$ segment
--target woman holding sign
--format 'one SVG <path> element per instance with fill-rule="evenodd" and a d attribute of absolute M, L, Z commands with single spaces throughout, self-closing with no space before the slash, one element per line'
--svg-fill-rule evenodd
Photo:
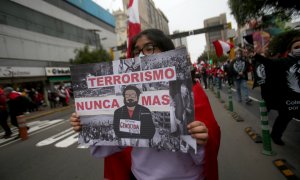
<path fill-rule="evenodd" d="M 201 179 L 214 180 L 218 180 L 218 171 L 217 156 L 219 148 L 220 138 L 220 130 L 212 111 L 207 97 L 202 87 L 198 82 L 194 82 L 193 86 L 195 117 L 187 126 L 188 132 L 196 141 L 198 145 L 198 149 L 196 153 L 192 152 L 187 153 L 158 150 L 151 148 L 147 148 L 133 147 L 131 153 L 131 177 L 122 177 L 122 179 L 175 179 L 196 180 Z M 145 56 L 171 50 L 175 48 L 170 38 L 167 37 L 162 31 L 155 29 L 147 29 L 138 34 L 132 41 L 132 57 Z M 114 157 L 114 153 L 122 151 L 122 148 L 115 146 L 91 146 L 91 152 L 94 157 L 106 157 L 110 155 L 110 158 Z M 81 127 L 79 116 L 74 112 L 69 120 L 75 131 L 79 131 Z M 124 172 L 125 167 L 116 164 L 116 167 L 110 166 L 114 169 L 106 169 L 105 173 L 109 172 L 116 174 L 121 171 Z M 112 179 L 112 176 L 107 175 L 106 173 L 105 178 Z M 127 157 L 117 154 L 118 158 L 125 158 Z"/>

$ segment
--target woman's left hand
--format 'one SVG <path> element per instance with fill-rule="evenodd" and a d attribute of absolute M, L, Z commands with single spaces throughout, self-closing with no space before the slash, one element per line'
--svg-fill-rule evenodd
<path fill-rule="evenodd" d="M 188 127 L 188 132 L 190 133 L 192 137 L 196 139 L 197 144 L 201 145 L 205 145 L 207 143 L 208 137 L 208 130 L 204 123 L 200 121 L 194 121 L 189 124 L 188 123 L 187 129 Z"/>

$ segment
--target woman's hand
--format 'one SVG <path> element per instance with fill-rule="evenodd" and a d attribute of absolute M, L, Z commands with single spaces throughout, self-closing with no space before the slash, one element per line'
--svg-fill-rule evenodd
<path fill-rule="evenodd" d="M 71 125 L 73 128 L 73 130 L 77 132 L 81 130 L 82 125 L 80 123 L 80 119 L 77 113 L 75 112 L 74 114 L 73 112 L 69 120 Z"/>
<path fill-rule="evenodd" d="M 208 130 L 204 123 L 200 121 L 194 121 L 189 124 L 188 123 L 187 129 L 188 127 L 188 132 L 190 133 L 192 137 L 196 139 L 197 144 L 201 145 L 205 145 L 207 143 L 208 137 Z"/>

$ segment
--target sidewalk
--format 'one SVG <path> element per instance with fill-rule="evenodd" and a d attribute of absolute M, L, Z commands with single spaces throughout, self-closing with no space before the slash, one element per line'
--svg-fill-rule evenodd
<path fill-rule="evenodd" d="M 74 106 L 72 103 L 71 105 L 63 107 L 59 107 L 53 108 L 52 109 L 49 107 L 45 107 L 41 108 L 41 110 L 27 114 L 25 114 L 25 118 L 27 122 L 44 116 L 55 113 L 56 112 L 63 111 L 67 109 L 74 108 Z"/>

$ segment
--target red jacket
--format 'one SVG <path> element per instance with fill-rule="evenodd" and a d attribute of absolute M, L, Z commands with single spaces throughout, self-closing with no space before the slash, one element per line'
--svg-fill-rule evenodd
<path fill-rule="evenodd" d="M 3 90 L 0 88 L 0 110 L 1 110 L 5 111 L 6 109 L 6 98 Z"/>
<path fill-rule="evenodd" d="M 205 163 L 203 169 L 204 167 L 204 175 L 206 180 L 218 180 L 218 166 L 217 157 L 219 149 L 220 141 L 220 130 L 219 126 L 216 121 L 211 108 L 208 98 L 205 93 L 200 83 L 196 83 L 193 87 L 194 98 L 195 112 L 195 119 L 203 122 L 207 127 L 209 136 L 207 144 L 205 146 L 205 155 L 204 159 Z M 128 180 L 130 179 L 129 175 L 131 170 L 131 148 L 127 148 L 121 152 L 112 155 L 105 158 L 104 171 L 104 178 L 111 180 Z"/>
<path fill-rule="evenodd" d="M 204 169 L 204 175 L 206 178 L 206 180 L 217 180 L 218 178 L 218 166 L 217 157 L 219 149 L 221 135 L 219 126 L 213 114 L 208 98 L 205 93 L 200 83 L 196 83 L 193 87 L 194 96 L 195 114 L 195 119 L 201 121 L 207 126 L 208 130 L 208 134 L 209 136 L 208 141 L 205 147 L 205 155 L 204 162 L 205 160 Z"/>
<path fill-rule="evenodd" d="M 8 98 L 9 100 L 13 100 L 20 96 L 21 96 L 21 94 L 15 91 L 11 91 L 13 92 L 9 93 Z"/>

